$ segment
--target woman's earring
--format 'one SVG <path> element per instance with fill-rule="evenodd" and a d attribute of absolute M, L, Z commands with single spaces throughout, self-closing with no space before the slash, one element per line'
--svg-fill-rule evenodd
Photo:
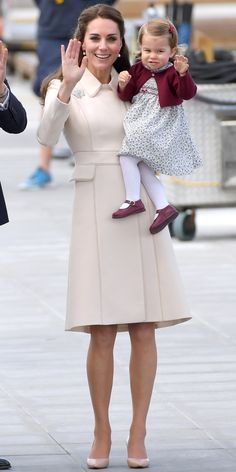
<path fill-rule="evenodd" d="M 122 57 L 121 56 L 120 52 L 118 55 L 118 58 Z"/>
<path fill-rule="evenodd" d="M 85 55 L 86 57 L 86 51 L 84 50 L 82 52 L 84 57 Z"/>

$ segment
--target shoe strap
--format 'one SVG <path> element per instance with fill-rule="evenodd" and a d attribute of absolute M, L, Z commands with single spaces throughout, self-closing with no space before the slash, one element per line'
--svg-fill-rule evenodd
<path fill-rule="evenodd" d="M 132 206 L 136 205 L 135 204 L 135 201 L 125 200 L 125 203 L 127 203 Z"/>

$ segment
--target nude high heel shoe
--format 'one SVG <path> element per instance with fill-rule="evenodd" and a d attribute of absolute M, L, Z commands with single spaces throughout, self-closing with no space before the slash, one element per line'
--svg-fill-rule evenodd
<path fill-rule="evenodd" d="M 127 463 L 130 469 L 131 468 L 145 468 L 149 467 L 149 458 L 139 459 L 141 458 L 127 458 Z"/>
<path fill-rule="evenodd" d="M 98 459 L 92 458 L 87 458 L 87 465 L 89 469 L 103 469 L 108 467 L 109 463 L 109 458 L 96 458 Z"/>
<path fill-rule="evenodd" d="M 149 466 L 149 458 L 134 458 L 128 457 L 127 459 L 127 463 L 129 468 L 148 468 Z M 129 439 L 128 437 L 126 443 L 126 444 L 128 448 L 128 443 Z"/>
<path fill-rule="evenodd" d="M 90 469 L 104 469 L 108 467 L 109 463 L 109 454 L 110 450 L 108 450 L 108 455 L 107 457 L 99 458 L 94 458 L 88 457 L 87 460 L 87 467 Z M 91 451 L 90 452 L 91 455 L 96 455 L 93 450 L 94 446 L 94 442 L 93 442 Z M 106 454 L 105 452 L 104 455 Z"/>

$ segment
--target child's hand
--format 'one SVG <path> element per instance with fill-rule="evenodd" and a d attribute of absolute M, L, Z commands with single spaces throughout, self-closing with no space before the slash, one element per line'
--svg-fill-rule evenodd
<path fill-rule="evenodd" d="M 120 71 L 118 78 L 118 82 L 120 89 L 124 89 L 130 80 L 131 79 L 131 75 L 127 72 L 129 71 L 122 71 L 121 73 Z"/>
<path fill-rule="evenodd" d="M 188 60 L 185 56 L 181 55 L 176 55 L 174 59 L 174 66 L 177 72 L 181 75 L 185 75 L 189 67 Z"/>

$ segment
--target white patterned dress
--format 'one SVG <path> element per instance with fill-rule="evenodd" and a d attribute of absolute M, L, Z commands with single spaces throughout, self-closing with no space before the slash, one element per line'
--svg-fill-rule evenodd
<path fill-rule="evenodd" d="M 163 174 L 176 176 L 190 174 L 196 168 L 200 166 L 202 162 L 198 152 L 192 140 L 182 104 L 174 106 L 160 107 L 157 84 L 154 78 L 150 78 L 133 98 L 131 107 L 128 110 L 124 120 L 125 137 L 118 155 L 127 155 L 141 159 L 156 172 Z"/>

